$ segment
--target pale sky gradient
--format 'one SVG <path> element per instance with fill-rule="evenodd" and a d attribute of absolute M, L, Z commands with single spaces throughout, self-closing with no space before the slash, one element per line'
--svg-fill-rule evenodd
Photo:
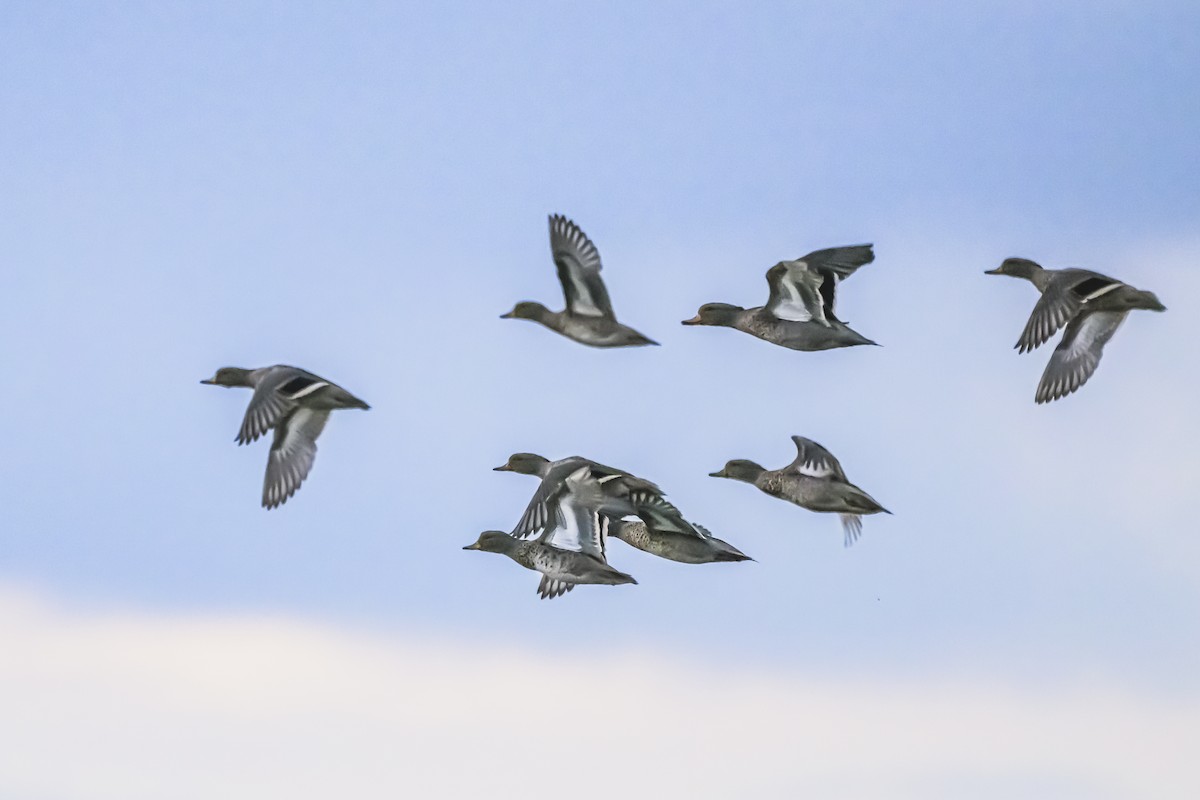
<path fill-rule="evenodd" d="M 392 655 L 358 655 L 329 668 L 334 686 L 397 657 L 412 670 L 361 737 L 412 736 L 419 679 L 441 668 L 485 682 L 490 657 L 509 658 L 500 677 L 534 689 L 546 679 L 528 666 L 549 658 L 567 673 L 626 657 L 650 673 L 580 691 L 602 691 L 599 703 L 646 710 L 651 729 L 673 730 L 682 708 L 737 733 L 765 724 L 770 705 L 739 704 L 745 685 L 867 728 L 880 708 L 954 707 L 960 686 L 981 708 L 1003 708 L 1014 691 L 1018 728 L 1120 727 L 1128 714 L 1154 731 L 1200 726 L 1200 540 L 1193 510 L 1200 425 L 1200 12 L 1193 3 L 0 3 L 0 351 L 10 412 L 0 421 L 0 588 L 48 630 L 28 639 L 1 694 L 23 697 L 32 673 L 46 697 L 71 687 L 90 697 L 111 668 L 153 724 L 188 726 L 188 716 L 161 696 L 138 692 L 136 643 L 166 632 L 233 664 L 253 656 L 246 619 L 258 630 L 353 638 Z M 688 516 L 759 560 L 693 567 L 658 560 L 613 542 L 610 561 L 640 584 L 584 588 L 553 602 L 538 602 L 535 576 L 500 558 L 461 551 L 482 529 L 512 527 L 534 487 L 533 479 L 489 471 L 514 451 L 583 454 L 654 479 Z M 1154 290 L 1170 311 L 1133 313 L 1079 394 L 1043 408 L 1032 397 L 1050 349 L 1020 357 L 1012 348 L 1037 295 L 1014 280 L 981 274 L 1010 255 L 1088 267 Z M 766 268 L 818 247 L 873 241 L 878 259 L 842 287 L 838 313 L 884 346 L 818 354 L 790 353 L 728 330 L 682 328 L 703 302 L 763 303 Z M 294 499 L 272 513 L 258 507 L 267 446 L 232 442 L 250 393 L 198 383 L 220 366 L 296 363 L 350 388 L 374 407 L 337 413 L 322 437 L 314 472 Z M 588 350 L 531 324 L 497 319 L 519 299 L 562 304 L 545 232 L 547 213 L 571 216 L 597 243 L 618 317 L 664 344 L 625 351 Z M 1197 768 L 1181 760 L 1117 780 L 1109 758 L 1040 761 L 1014 740 L 1011 761 L 950 749 L 919 774 L 883 768 L 858 796 L 894 796 L 886 776 L 1045 796 L 1107 785 L 1115 797 L 1144 796 L 1157 768 L 1194 787 Z M 792 460 L 791 434 L 809 435 L 836 453 L 851 478 L 896 513 L 867 519 L 862 540 L 848 551 L 836 521 L 706 476 L 731 457 L 777 467 Z M 82 790 L 34 768 L 0 771 L 0 796 L 74 798 L 138 795 L 97 765 Z M 663 670 L 683 666 L 680 686 L 714 686 L 715 697 L 648 702 Z M 283 762 L 262 769 L 264 793 L 305 782 Z M 618 736 L 595 735 L 592 758 L 609 770 L 621 759 Z M 86 741 L 46 737 L 47 763 L 79 757 Z M 821 722 L 798 712 L 779 737 L 814 742 Z M 939 744 L 970 716 L 909 723 Z M 480 716 L 481 740 L 507 747 L 511 738 L 501 715 Z M 177 776 L 204 765 L 205 747 L 179 747 Z M 828 775 L 797 763 L 779 774 L 819 788 Z M 287 694 L 278 709 L 257 712 L 264 731 L 287 727 Z M 866 737 L 858 753 L 867 761 L 888 755 L 890 739 Z M 59 719 L 103 713 L 82 701 L 63 701 Z M 297 732 L 297 770 L 320 739 Z M 21 740 L 18 718 L 0 720 L 0 742 Z M 1088 739 L 1102 753 L 1119 753 L 1130 740 Z M 260 663 L 285 663 L 299 656 L 284 643 Z M 216 713 L 208 723 L 214 741 L 235 724 Z M 1082 725 L 1075 711 L 1098 701 L 1094 724 Z M 186 656 L 163 679 L 186 680 Z"/>

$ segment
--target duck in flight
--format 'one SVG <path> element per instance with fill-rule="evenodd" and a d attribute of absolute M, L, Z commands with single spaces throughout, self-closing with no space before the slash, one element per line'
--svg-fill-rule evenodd
<path fill-rule="evenodd" d="M 1015 347 L 1021 353 L 1030 352 L 1045 343 L 1062 327 L 1065 331 L 1044 372 L 1035 395 L 1036 403 L 1041 404 L 1062 398 L 1076 391 L 1090 379 L 1099 364 L 1105 346 L 1123 322 L 1131 309 L 1166 311 L 1165 307 L 1152 292 L 1139 290 L 1113 278 L 1088 270 L 1074 268 L 1051 270 L 1025 258 L 1008 258 L 998 267 L 984 273 L 992 275 L 1005 275 L 1030 281 L 1042 293 Z"/>
<path fill-rule="evenodd" d="M 500 531 L 484 531 L 476 542 L 462 549 L 499 553 L 507 556 L 522 566 L 542 575 L 537 591 L 541 599 L 551 599 L 567 593 L 580 584 L 618 585 L 638 583 L 633 577 L 610 566 L 606 559 L 607 518 L 595 510 L 594 504 L 599 495 L 599 489 L 587 466 L 581 466 L 563 479 L 563 490 L 553 498 L 555 523 L 545 528 L 537 538 L 529 540 Z"/>
<path fill-rule="evenodd" d="M 696 316 L 681 323 L 690 326 L 700 325 L 730 327 L 780 346 L 800 351 L 817 351 L 852 346 L 877 344 L 852 329 L 835 315 L 835 303 L 838 284 L 862 266 L 874 260 L 873 245 L 866 244 L 831 248 L 815 251 L 795 260 L 780 262 L 766 272 L 770 298 L 765 306 L 748 309 L 724 303 L 709 303 L 701 306 Z"/>
<path fill-rule="evenodd" d="M 263 487 L 262 505 L 269 510 L 281 505 L 295 493 L 310 472 L 317 451 L 316 440 L 322 431 L 332 410 L 346 408 L 370 409 L 369 405 L 337 385 L 303 369 L 282 365 L 255 369 L 227 367 L 219 369 L 212 378 L 201 380 L 203 384 L 254 389 L 236 440 L 239 445 L 247 444 L 274 430 Z"/>
<path fill-rule="evenodd" d="M 891 513 L 864 491 L 850 482 L 837 459 L 826 449 L 812 440 L 794 435 L 791 439 L 797 448 L 797 456 L 791 464 L 776 470 L 768 470 L 750 460 L 731 460 L 721 471 L 710 473 L 711 477 L 727 478 L 750 483 L 765 493 L 790 502 L 812 511 L 838 513 L 842 521 L 844 533 L 844 545 L 848 547 L 856 541 L 862 530 L 861 516 L 878 513 Z"/>
<path fill-rule="evenodd" d="M 566 310 L 554 312 L 537 302 L 525 301 L 519 303 L 508 313 L 501 315 L 503 319 L 523 319 L 535 321 L 573 340 L 589 346 L 604 348 L 659 344 L 631 328 L 618 322 L 601 275 L 601 261 L 597 247 L 574 222 L 562 215 L 551 215 L 549 219 L 551 250 L 566 300 Z"/>
<path fill-rule="evenodd" d="M 672 530 L 664 530 L 640 520 L 609 519 L 608 536 L 622 541 L 639 550 L 676 562 L 690 564 L 749 561 L 754 560 L 729 543 L 714 536 L 705 528 L 697 523 L 690 525 L 696 533 L 685 533 Z"/>
<path fill-rule="evenodd" d="M 567 478 L 582 469 L 589 480 L 575 489 L 577 494 L 584 491 L 594 492 L 596 496 L 589 500 L 590 505 L 605 517 L 614 518 L 636 515 L 657 531 L 683 534 L 698 537 L 702 536 L 664 496 L 664 492 L 654 483 L 621 470 L 578 456 L 551 461 L 540 455 L 529 453 L 514 453 L 505 463 L 493 470 L 531 475 L 541 479 L 539 485 L 513 532 L 514 537 L 523 538 L 562 524 L 561 510 L 556 511 L 556 502 L 568 489 Z"/>

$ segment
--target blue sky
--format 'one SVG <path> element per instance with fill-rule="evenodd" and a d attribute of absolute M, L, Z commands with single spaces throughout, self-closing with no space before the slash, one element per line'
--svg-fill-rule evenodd
<path fill-rule="evenodd" d="M 0 421 L 0 582 L 79 609 L 172 615 L 278 615 L 350 630 L 536 653 L 654 652 L 692 665 L 874 680 L 978 675 L 1048 690 L 1093 675 L 1131 692 L 1197 701 L 1200 553 L 1193 514 L 1197 327 L 1200 14 L 1192 4 L 562 3 L 303 4 L 6 4 L 0 7 L 0 340 L 10 412 Z M 664 563 L 613 542 L 609 560 L 639 578 L 638 587 L 582 589 L 554 603 L 536 601 L 536 577 L 501 559 L 460 551 L 482 530 L 515 524 L 534 482 L 489 470 L 520 450 L 590 456 L 657 480 L 686 514 L 756 557 L 759 563 L 694 567 Z M 1084 390 L 1047 408 L 1031 402 L 1049 349 L 1019 357 L 1012 348 L 1036 297 L 1029 285 L 981 274 L 1009 255 L 1096 269 L 1157 293 L 1170 311 L 1132 314 Z M 841 289 L 839 313 L 882 347 L 805 355 L 771 347 L 731 331 L 680 327 L 702 302 L 763 303 L 767 267 L 818 247 L 874 241 L 878 258 Z M 280 510 L 258 508 L 266 445 L 233 445 L 248 393 L 198 385 L 218 367 L 300 364 L 364 397 L 373 410 L 334 414 L 309 482 Z M 553 211 L 573 217 L 598 244 L 617 315 L 663 347 L 597 352 L 499 315 L 523 298 L 561 306 L 544 220 Z M 843 551 L 838 523 L 706 475 L 737 456 L 775 467 L 792 460 L 792 433 L 819 440 L 896 516 L 867 518 L 861 542 Z"/>

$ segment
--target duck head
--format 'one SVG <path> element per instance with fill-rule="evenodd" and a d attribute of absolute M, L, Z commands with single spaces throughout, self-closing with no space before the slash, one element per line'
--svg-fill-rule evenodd
<path fill-rule="evenodd" d="M 528 453 L 516 453 L 511 455 L 505 464 L 493 469 L 493 471 L 509 471 L 523 474 L 540 476 L 544 475 L 550 462 L 546 458 L 536 454 Z"/>
<path fill-rule="evenodd" d="M 523 319 L 527 320 L 540 321 L 552 313 L 545 306 L 540 303 L 532 301 L 523 301 L 516 304 L 510 312 L 501 315 L 500 319 Z"/>
<path fill-rule="evenodd" d="M 720 471 L 708 474 L 713 477 L 727 478 L 752 483 L 766 470 L 761 465 L 749 460 L 738 459 L 729 461 Z"/>
<path fill-rule="evenodd" d="M 1042 267 L 1034 261 L 1025 258 L 1011 257 L 1005 259 L 999 267 L 987 271 L 983 274 L 996 275 L 1005 275 L 1018 278 L 1031 279 L 1035 273 L 1042 271 Z"/>
<path fill-rule="evenodd" d="M 736 324 L 737 315 L 745 310 L 741 307 L 734 305 L 722 303 L 709 303 L 701 306 L 696 316 L 690 319 L 682 321 L 682 325 L 702 325 L 732 327 Z"/>
<path fill-rule="evenodd" d="M 499 553 L 506 553 L 514 547 L 517 541 L 507 533 L 492 530 L 481 533 L 476 542 L 463 547 L 464 550 L 470 550 Z"/>
<path fill-rule="evenodd" d="M 251 370 L 234 367 L 224 367 L 217 370 L 212 378 L 201 380 L 201 384 L 231 387 L 248 387 L 252 386 L 250 379 Z"/>

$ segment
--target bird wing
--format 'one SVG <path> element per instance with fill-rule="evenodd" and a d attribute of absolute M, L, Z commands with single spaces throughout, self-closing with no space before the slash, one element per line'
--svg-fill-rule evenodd
<path fill-rule="evenodd" d="M 874 261 L 873 244 L 863 244 L 862 245 L 842 246 L 814 251 L 796 260 L 806 263 L 811 269 L 836 275 L 840 280 L 850 276 L 860 267 Z"/>
<path fill-rule="evenodd" d="M 1068 324 L 1062 340 L 1053 353 L 1040 381 L 1035 398 L 1039 404 L 1062 398 L 1080 388 L 1094 373 L 1102 356 L 1104 346 L 1112 337 L 1125 319 L 1127 311 L 1096 311 L 1078 315 Z"/>
<path fill-rule="evenodd" d="M 1046 342 L 1061 328 L 1078 315 L 1085 307 L 1087 303 L 1124 285 L 1119 281 L 1087 270 L 1072 269 L 1061 271 L 1048 285 L 1035 306 L 1016 346 L 1020 353 L 1032 351 Z"/>
<path fill-rule="evenodd" d="M 552 215 L 549 220 L 552 254 L 563 289 L 568 311 L 571 315 L 605 318 L 615 321 L 615 317 L 607 291 L 600 274 L 602 266 L 598 248 L 574 222 L 561 215 Z"/>
<path fill-rule="evenodd" d="M 512 533 L 516 538 L 523 539 L 531 535 L 560 525 L 558 506 L 551 503 L 555 496 L 564 489 L 558 477 L 548 475 L 542 479 Z"/>
<path fill-rule="evenodd" d="M 841 513 L 839 516 L 843 525 L 844 535 L 844 547 L 849 547 L 857 541 L 862 531 L 862 519 L 861 515 L 855 514 Z"/>
<path fill-rule="evenodd" d="M 812 440 L 799 436 L 792 436 L 792 440 L 796 445 L 798 454 L 795 460 L 786 469 L 798 474 L 816 478 L 831 478 L 843 481 L 847 481 L 846 475 L 837 459 L 826 449 Z"/>
<path fill-rule="evenodd" d="M 583 553 L 605 561 L 608 526 L 608 518 L 597 511 L 596 507 L 603 499 L 603 492 L 596 480 L 590 477 L 585 466 L 573 473 L 564 482 L 565 491 L 559 494 L 557 505 L 557 516 L 559 521 L 550 534 L 546 543 L 556 548 Z"/>
<path fill-rule="evenodd" d="M 289 414 L 277 425 L 268 460 L 264 482 L 262 504 L 269 509 L 281 505 L 296 492 L 311 470 L 317 450 L 316 440 L 325 426 L 330 412 L 326 410 L 315 410 L 301 407 Z"/>
<path fill-rule="evenodd" d="M 575 584 L 559 579 L 552 578 L 547 575 L 542 574 L 537 591 L 541 599 L 552 599 L 561 596 L 575 588 Z"/>
<path fill-rule="evenodd" d="M 588 462 L 580 457 L 570 457 L 553 463 L 540 482 L 512 533 L 516 538 L 523 539 L 533 534 L 564 525 L 564 523 L 557 499 L 566 489 L 565 482 L 566 477 Z"/>
<path fill-rule="evenodd" d="M 858 268 L 874 261 L 873 244 L 862 245 L 842 246 L 814 251 L 796 260 L 805 264 L 808 269 L 821 274 L 824 279 L 819 286 L 823 307 L 824 320 L 839 321 L 834 313 L 838 283 L 856 272 Z"/>
<path fill-rule="evenodd" d="M 632 497 L 638 517 L 644 521 L 650 530 L 661 533 L 674 533 L 705 538 L 696 526 L 683 518 L 680 511 L 672 504 L 660 495 L 638 494 Z"/>
<path fill-rule="evenodd" d="M 295 409 L 303 398 L 331 384 L 320 377 L 299 368 L 284 366 L 276 366 L 268 370 L 258 381 L 245 414 L 237 439 L 238 444 L 245 444 L 257 440 Z"/>
<path fill-rule="evenodd" d="M 810 268 L 802 261 L 785 261 L 777 264 L 766 272 L 770 293 L 765 310 L 778 320 L 801 322 L 814 321 L 828 325 L 825 314 L 825 300 L 820 289 L 827 279 L 822 273 Z"/>

